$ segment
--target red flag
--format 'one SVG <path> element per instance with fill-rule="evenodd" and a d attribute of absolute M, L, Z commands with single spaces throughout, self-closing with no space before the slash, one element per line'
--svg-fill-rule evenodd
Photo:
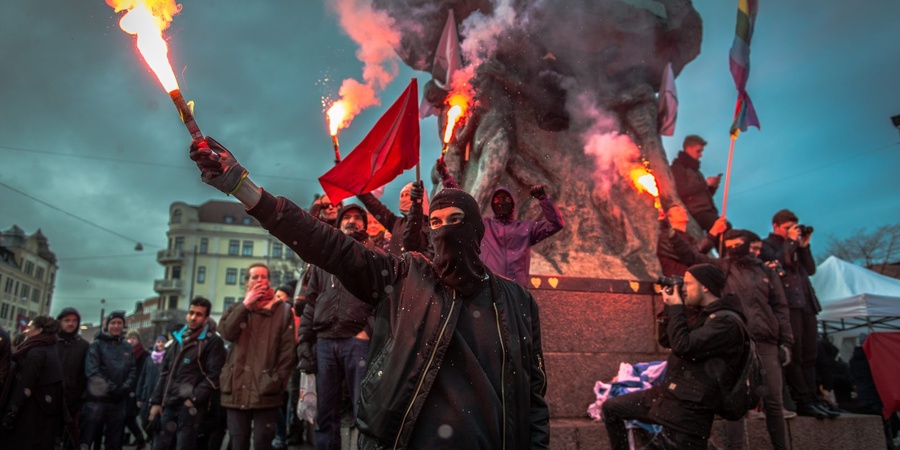
<path fill-rule="evenodd" d="M 674 135 L 678 104 L 677 93 L 674 81 L 674 75 L 671 63 L 667 63 L 663 73 L 663 77 L 661 83 L 658 93 L 658 131 L 661 136 L 670 136 Z"/>
<path fill-rule="evenodd" d="M 400 97 L 378 121 L 370 132 L 354 150 L 342 161 L 319 178 L 320 183 L 331 201 L 335 204 L 348 197 L 369 192 L 390 182 L 405 170 L 412 168 L 418 163 L 420 138 L 417 97 L 417 82 L 415 77 Z"/>
<path fill-rule="evenodd" d="M 454 73 L 462 66 L 461 53 L 453 9 L 449 9 L 448 15 L 443 31 L 434 55 L 432 73 L 434 83 L 439 88 L 446 91 L 452 91 L 452 78 Z M 440 114 L 440 109 L 435 107 L 423 96 L 422 102 L 420 106 L 420 118 L 423 119 L 431 115 L 436 115 Z"/>

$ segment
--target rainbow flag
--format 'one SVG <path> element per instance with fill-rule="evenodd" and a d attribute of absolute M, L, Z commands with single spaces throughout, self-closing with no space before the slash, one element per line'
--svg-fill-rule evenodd
<path fill-rule="evenodd" d="M 731 129 L 731 134 L 736 134 L 737 130 L 746 131 L 749 126 L 760 128 L 759 120 L 746 89 L 750 68 L 750 62 L 749 58 L 750 48 L 758 6 L 757 0 L 738 0 L 737 20 L 735 36 L 729 56 L 730 69 L 738 92 L 738 97 L 735 109 L 735 117 Z"/>

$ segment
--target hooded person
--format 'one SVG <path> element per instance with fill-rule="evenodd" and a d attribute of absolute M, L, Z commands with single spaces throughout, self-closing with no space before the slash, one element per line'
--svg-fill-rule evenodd
<path fill-rule="evenodd" d="M 370 192 L 356 196 L 366 208 L 391 234 L 392 238 L 388 245 L 388 252 L 395 255 L 399 255 L 405 251 L 417 251 L 431 256 L 427 234 L 427 230 L 424 225 L 428 214 L 428 204 L 427 193 L 421 181 L 406 184 L 401 190 L 399 197 L 399 205 L 400 215 L 395 214 Z M 418 203 L 415 215 L 411 214 L 414 203 Z"/>
<path fill-rule="evenodd" d="M 549 448 L 549 410 L 544 397 L 546 389 L 538 308 L 530 293 L 517 283 L 493 274 L 480 260 L 479 253 L 484 227 L 476 200 L 462 190 L 445 189 L 433 197 L 429 214 L 430 236 L 435 245 L 434 262 L 418 252 L 388 254 L 365 246 L 344 234 L 319 222 L 287 199 L 274 196 L 256 186 L 228 150 L 210 138 L 193 142 L 191 156 L 202 172 L 202 180 L 223 192 L 235 195 L 273 236 L 290 246 L 300 258 L 335 276 L 349 293 L 374 307 L 375 317 L 365 378 L 361 382 L 357 419 L 360 449 L 387 448 L 534 448 Z"/>

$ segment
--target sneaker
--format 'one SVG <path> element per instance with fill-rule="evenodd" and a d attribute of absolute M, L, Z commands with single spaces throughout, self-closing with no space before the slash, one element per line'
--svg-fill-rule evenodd
<path fill-rule="evenodd" d="M 798 414 L 796 412 L 785 409 L 782 410 L 784 419 L 788 420 L 791 419 L 796 418 Z"/>
<path fill-rule="evenodd" d="M 798 404 L 796 413 L 801 416 L 814 417 L 819 420 L 823 420 L 829 415 L 824 411 L 812 404 Z"/>
<path fill-rule="evenodd" d="M 813 405 L 824 411 L 827 415 L 829 419 L 835 419 L 841 416 L 841 410 L 826 402 Z"/>
<path fill-rule="evenodd" d="M 750 409 L 747 414 L 747 418 L 752 419 L 765 419 L 765 413 L 762 411 L 754 409 Z"/>

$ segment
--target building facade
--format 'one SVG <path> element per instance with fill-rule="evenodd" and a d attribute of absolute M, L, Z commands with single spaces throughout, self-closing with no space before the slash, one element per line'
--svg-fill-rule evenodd
<path fill-rule="evenodd" d="M 276 287 L 291 279 L 296 279 L 301 260 L 286 246 L 268 234 L 255 219 L 246 213 L 243 205 L 237 202 L 209 201 L 198 206 L 177 202 L 171 204 L 169 213 L 168 244 L 166 249 L 158 252 L 157 259 L 164 269 L 163 278 L 154 281 L 154 290 L 159 294 L 162 310 L 187 310 L 191 298 L 201 296 L 209 299 L 213 306 L 211 316 L 217 321 L 228 306 L 235 302 L 242 301 L 245 291 L 245 277 L 247 268 L 254 263 L 260 262 L 269 265 L 272 286 Z"/>
<path fill-rule="evenodd" d="M 39 229 L 29 237 L 19 226 L 14 225 L 9 229 L 0 233 L 0 324 L 11 334 L 20 331 L 21 322 L 26 323 L 35 316 L 49 314 L 58 269 L 56 255 L 50 250 L 48 240 Z"/>

